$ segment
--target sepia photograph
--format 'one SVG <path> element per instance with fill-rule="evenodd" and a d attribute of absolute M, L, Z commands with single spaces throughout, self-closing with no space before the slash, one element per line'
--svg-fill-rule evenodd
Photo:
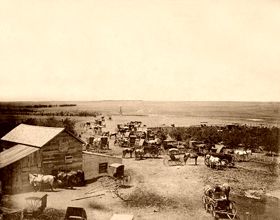
<path fill-rule="evenodd" d="M 206 220 L 210 219 L 267 220 L 280 220 L 280 38 L 280 0 L 134 0 L 0 0 L 0 220 Z"/>

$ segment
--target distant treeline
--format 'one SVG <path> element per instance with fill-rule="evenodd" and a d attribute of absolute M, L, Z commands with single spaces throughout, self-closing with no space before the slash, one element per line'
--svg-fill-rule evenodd
<path fill-rule="evenodd" d="M 217 144 L 222 142 L 226 146 L 230 148 L 234 148 L 240 146 L 244 146 L 245 148 L 256 149 L 262 147 L 268 151 L 278 152 L 280 147 L 280 129 L 277 127 L 250 126 L 244 125 L 240 125 L 216 126 L 208 126 L 204 125 L 202 126 L 180 127 L 159 128 L 155 128 L 156 132 L 164 139 L 169 135 L 178 141 L 186 141 L 193 140 L 202 141 L 206 144 L 211 145 Z"/>
<path fill-rule="evenodd" d="M 62 119 L 58 119 L 54 117 L 40 118 L 34 118 L 20 119 L 15 116 L 10 116 L 8 117 L 0 120 L 0 137 L 4 136 L 6 134 L 18 125 L 22 123 L 31 125 L 35 125 L 51 127 L 63 127 L 68 131 L 74 134 L 76 134 L 75 127 L 75 121 L 69 118 Z"/>
<path fill-rule="evenodd" d="M 74 104 L 62 104 L 58 105 L 48 104 L 50 105 L 44 104 L 37 104 L 33 105 L 9 105 L 5 106 L 5 105 L 0 106 L 1 109 L 10 109 L 14 108 L 18 109 L 31 108 L 44 108 L 61 107 L 73 107 L 78 105 Z"/>
<path fill-rule="evenodd" d="M 0 114 L 5 115 L 28 115 L 47 116 L 89 116 L 96 117 L 101 114 L 101 113 L 94 111 L 78 111 L 80 110 L 64 111 L 54 110 L 50 111 L 41 108 L 48 108 L 55 107 L 55 105 L 50 106 L 52 107 L 45 107 L 49 105 L 32 105 L 32 107 L 22 106 L 13 107 L 7 106 L 0 106 Z M 75 106 L 70 104 L 66 104 L 64 105 L 56 105 L 56 106 L 60 107 L 73 106 Z"/>

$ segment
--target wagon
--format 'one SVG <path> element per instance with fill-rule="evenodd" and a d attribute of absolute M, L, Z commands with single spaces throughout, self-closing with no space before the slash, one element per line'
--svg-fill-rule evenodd
<path fill-rule="evenodd" d="M 116 138 L 114 142 L 114 145 L 119 145 L 121 147 L 125 147 L 125 148 L 129 147 L 129 142 L 128 138 L 122 137 L 123 136 Z"/>
<path fill-rule="evenodd" d="M 147 142 L 149 143 L 148 144 L 144 146 L 144 153 L 145 155 L 148 154 L 152 157 L 154 158 L 158 158 L 160 154 L 160 147 L 158 146 L 157 145 L 155 140 L 151 140 Z"/>
<path fill-rule="evenodd" d="M 44 211 L 47 206 L 47 194 L 43 195 L 45 196 L 39 197 L 33 196 L 25 198 L 26 202 L 26 207 L 23 211 L 23 219 L 51 219 L 48 215 L 44 214 Z"/>
<path fill-rule="evenodd" d="M 218 153 L 211 153 L 207 154 L 210 155 L 214 157 L 218 157 L 223 163 L 225 167 L 234 167 L 235 163 L 235 158 L 234 156 L 230 154 Z M 204 162 L 206 166 L 210 166 L 209 160 L 210 159 L 205 156 L 205 158 Z"/>
<path fill-rule="evenodd" d="M 87 220 L 87 215 L 85 209 L 80 207 L 67 207 L 66 213 L 64 219 L 65 220 Z"/>
<path fill-rule="evenodd" d="M 136 148 L 135 153 L 135 159 L 137 160 L 145 158 L 143 157 L 148 157 L 157 158 L 159 157 L 161 149 L 160 146 L 158 146 L 155 140 L 152 140 L 148 141 L 145 139 L 140 139 Z"/>
<path fill-rule="evenodd" d="M 23 213 L 22 209 L 16 209 L 4 207 L 1 207 L 0 210 L 0 219 L 7 220 L 22 220 L 23 218 Z"/>
<path fill-rule="evenodd" d="M 165 166 L 178 166 L 178 165 L 180 166 L 185 165 L 184 158 L 184 154 L 180 153 L 180 151 L 176 148 L 172 148 L 168 150 L 168 155 L 164 158 L 163 162 Z"/>
<path fill-rule="evenodd" d="M 137 139 L 136 135 L 130 135 L 129 138 L 129 145 L 130 147 L 134 147 L 134 146 L 136 143 L 136 137 Z"/>
<path fill-rule="evenodd" d="M 102 136 L 100 139 L 100 149 L 109 149 L 109 144 L 108 137 L 106 136 Z"/>
<path fill-rule="evenodd" d="M 103 187 L 108 188 L 128 187 L 131 181 L 131 176 L 127 173 L 125 173 L 124 166 L 123 164 L 115 163 L 109 165 L 108 175 L 103 176 L 101 180 L 101 183 Z"/>
<path fill-rule="evenodd" d="M 123 200 L 127 200 L 132 189 L 130 184 L 131 182 L 131 176 L 127 173 L 125 173 L 123 164 L 115 163 L 114 163 L 110 165 L 109 166 L 108 174 L 99 178 L 99 182 L 100 182 L 102 187 L 107 190 L 115 194 L 115 195 Z"/>
<path fill-rule="evenodd" d="M 234 201 L 232 201 L 226 198 L 226 197 L 223 193 L 219 192 L 215 192 L 217 193 L 213 193 L 209 194 L 205 193 L 204 194 L 202 197 L 203 205 L 207 212 L 210 212 L 215 219 L 219 219 L 219 217 L 226 217 L 229 219 L 233 219 L 237 218 L 237 210 L 236 210 Z"/>

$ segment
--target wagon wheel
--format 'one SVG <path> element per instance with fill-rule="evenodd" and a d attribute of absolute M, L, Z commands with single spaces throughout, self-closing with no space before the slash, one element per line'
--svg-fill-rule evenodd
<path fill-rule="evenodd" d="M 122 186 L 129 186 L 129 185 L 131 182 L 131 176 L 128 174 L 124 175 L 120 180 L 121 187 Z"/>
<path fill-rule="evenodd" d="M 204 162 L 206 166 L 207 166 L 211 165 L 209 163 L 209 159 L 205 158 Z"/>
<path fill-rule="evenodd" d="M 205 196 L 203 194 L 202 199 L 203 205 L 206 211 L 207 211 L 207 205 Z"/>
<path fill-rule="evenodd" d="M 214 207 L 211 203 L 208 208 L 209 212 L 213 215 L 214 209 Z"/>
<path fill-rule="evenodd" d="M 225 163 L 225 167 L 227 167 L 229 165 L 229 161 L 226 159 L 221 160 Z"/>
<path fill-rule="evenodd" d="M 218 219 L 219 217 L 216 212 L 213 205 L 210 205 L 210 212 L 214 218 L 214 219 Z"/>
<path fill-rule="evenodd" d="M 231 212 L 227 214 L 228 218 L 230 219 L 234 219 L 236 217 L 237 211 L 235 206 L 233 202 L 230 202 L 229 205 L 229 212 Z"/>
<path fill-rule="evenodd" d="M 185 165 L 184 158 L 182 157 L 180 157 L 178 161 L 178 164 L 176 165 L 184 166 Z"/>

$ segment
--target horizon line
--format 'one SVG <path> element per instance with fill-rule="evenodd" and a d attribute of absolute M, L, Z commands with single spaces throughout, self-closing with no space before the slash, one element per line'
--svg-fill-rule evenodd
<path fill-rule="evenodd" d="M 251 101 L 245 100 L 247 101 L 231 100 L 190 100 L 151 100 L 131 99 L 101 99 L 99 100 L 0 100 L 0 103 L 18 103 L 23 102 L 21 103 L 32 102 L 36 103 L 45 102 L 70 102 L 69 104 L 77 102 L 225 102 L 240 103 L 244 102 L 245 104 L 246 102 L 253 103 L 279 103 L 280 101 Z"/>

